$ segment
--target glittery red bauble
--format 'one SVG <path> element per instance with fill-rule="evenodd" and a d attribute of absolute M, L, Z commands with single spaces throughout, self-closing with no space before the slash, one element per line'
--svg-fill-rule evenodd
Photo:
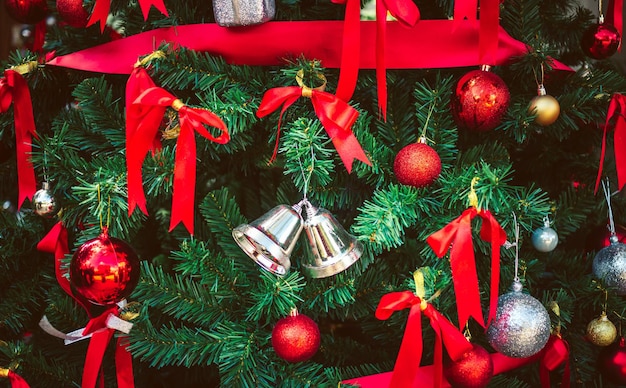
<path fill-rule="evenodd" d="M 493 375 L 493 362 L 489 353 L 482 347 L 476 344 L 472 344 L 473 349 L 467 352 L 457 361 L 447 360 L 444 364 L 444 375 L 452 387 L 469 388 L 479 388 L 486 387 Z"/>
<path fill-rule="evenodd" d="M 10 17 L 19 23 L 28 24 L 35 24 L 43 20 L 48 13 L 48 10 L 46 0 L 5 0 L 5 7 Z"/>
<path fill-rule="evenodd" d="M 317 351 L 320 345 L 320 334 L 318 326 L 312 319 L 307 316 L 293 312 L 290 316 L 280 319 L 273 328 L 271 340 L 273 348 L 278 356 L 287 361 L 293 363 L 307 360 L 313 356 Z"/>
<path fill-rule="evenodd" d="M 83 0 L 56 0 L 56 8 L 58 13 L 62 20 L 72 27 L 81 28 L 85 27 L 88 21 L 89 17 L 89 13 L 84 9 L 83 4 Z"/>
<path fill-rule="evenodd" d="M 581 41 L 581 47 L 584 53 L 588 56 L 595 59 L 605 59 L 615 54 L 620 44 L 621 38 L 619 32 L 613 25 L 606 23 L 592 25 L 584 31 Z"/>
<path fill-rule="evenodd" d="M 451 110 L 455 121 L 459 127 L 470 130 L 479 131 L 488 131 L 493 129 L 500 124 L 502 118 L 506 112 L 510 102 L 510 93 L 504 81 L 498 76 L 492 72 L 481 70 L 473 70 L 464 75 L 457 83 L 455 91 L 451 99 Z"/>
<path fill-rule="evenodd" d="M 441 172 L 442 166 L 440 157 L 435 150 L 426 144 L 422 143 L 412 143 L 401 149 L 395 157 L 393 169 L 398 181 L 402 184 L 417 187 L 423 187 L 429 185 L 434 182 Z"/>
<path fill-rule="evenodd" d="M 91 302 L 97 305 L 108 305 L 116 303 L 129 296 L 138 283 L 140 272 L 140 261 L 133 249 L 125 242 L 119 239 L 110 237 L 105 230 L 101 235 L 82 244 L 73 255 L 70 265 L 70 282 L 76 292 Z"/>
<path fill-rule="evenodd" d="M 605 348 L 599 353 L 597 362 L 598 368 L 602 375 L 604 377 L 615 384 L 622 385 L 626 384 L 626 348 L 624 343 L 624 339 L 622 336 L 616 343 Z"/>

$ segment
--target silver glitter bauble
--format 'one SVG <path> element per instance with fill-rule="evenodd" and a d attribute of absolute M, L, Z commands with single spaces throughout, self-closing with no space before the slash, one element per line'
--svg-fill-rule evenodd
<path fill-rule="evenodd" d="M 216 23 L 220 26 L 225 27 L 245 26 L 263 23 L 273 19 L 276 11 L 275 0 L 213 0 L 213 8 Z"/>
<path fill-rule="evenodd" d="M 626 295 L 626 244 L 616 241 L 618 239 L 611 237 L 611 244 L 598 251 L 594 258 L 592 266 L 592 272 L 595 277 L 600 280 L 610 287 L 615 287 L 618 295 Z"/>
<path fill-rule="evenodd" d="M 558 236 L 555 230 L 550 227 L 545 227 L 545 226 L 535 230 L 531 236 L 532 244 L 534 248 L 541 252 L 549 252 L 553 251 L 556 247 L 558 243 Z"/>
<path fill-rule="evenodd" d="M 546 309 L 538 300 L 527 294 L 521 292 L 521 286 L 520 282 L 513 282 L 512 291 L 499 296 L 496 316 L 487 329 L 486 334 L 488 341 L 495 350 L 509 357 L 522 358 L 531 356 L 539 352 L 546 344 L 550 335 L 550 318 Z"/>
<path fill-rule="evenodd" d="M 57 212 L 57 205 L 54 197 L 49 189 L 49 186 L 47 182 L 44 182 L 41 189 L 35 192 L 33 196 L 32 202 L 34 211 L 37 215 L 44 217 L 49 218 L 53 217 Z"/>

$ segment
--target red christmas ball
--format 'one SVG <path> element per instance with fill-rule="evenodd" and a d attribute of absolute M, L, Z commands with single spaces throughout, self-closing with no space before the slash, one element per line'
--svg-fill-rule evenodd
<path fill-rule="evenodd" d="M 318 351 L 320 344 L 320 334 L 318 326 L 312 319 L 305 315 L 301 314 L 294 310 L 288 317 L 281 318 L 276 324 L 273 329 L 271 339 L 272 345 L 277 355 L 288 362 L 301 362 L 309 359 Z"/>
<path fill-rule="evenodd" d="M 458 82 L 451 100 L 451 110 L 455 121 L 459 127 L 470 130 L 479 131 L 488 131 L 493 129 L 500 124 L 501 120 L 508 108 L 510 101 L 510 93 L 504 81 L 498 76 L 490 71 L 480 70 L 473 70 L 464 75 Z"/>
<path fill-rule="evenodd" d="M 417 187 L 421 187 L 428 186 L 436 180 L 440 173 L 442 168 L 441 159 L 435 150 L 426 144 L 420 142 L 410 144 L 401 149 L 395 157 L 393 169 L 398 181 L 402 184 Z"/>
<path fill-rule="evenodd" d="M 482 347 L 476 344 L 472 344 L 472 350 L 465 353 L 458 361 L 447 360 L 444 364 L 444 375 L 452 387 L 467 388 L 479 388 L 486 387 L 493 376 L 493 362 L 489 353 Z"/>
<path fill-rule="evenodd" d="M 73 255 L 70 265 L 70 283 L 75 291 L 91 302 L 97 305 L 108 305 L 116 303 L 129 296 L 138 283 L 140 275 L 140 260 L 130 245 L 123 241 L 109 236 L 106 230 L 96 238 L 89 240 L 80 246 Z"/>
<path fill-rule="evenodd" d="M 613 25 L 606 23 L 592 25 L 584 31 L 581 41 L 581 47 L 584 53 L 588 56 L 595 59 L 605 59 L 616 53 L 621 41 L 621 37 L 617 29 Z"/>
<path fill-rule="evenodd" d="M 626 349 L 624 339 L 622 336 L 616 343 L 605 348 L 599 353 L 597 363 L 599 372 L 607 379 L 615 384 L 622 385 L 626 384 Z"/>
<path fill-rule="evenodd" d="M 47 4 L 46 0 L 5 0 L 5 9 L 11 18 L 20 23 L 27 24 L 35 24 L 43 20 L 47 16 L 48 12 Z"/>
<path fill-rule="evenodd" d="M 72 27 L 81 28 L 85 27 L 88 21 L 89 17 L 89 13 L 84 9 L 83 4 L 83 0 L 56 0 L 56 8 L 58 13 L 62 20 Z"/>

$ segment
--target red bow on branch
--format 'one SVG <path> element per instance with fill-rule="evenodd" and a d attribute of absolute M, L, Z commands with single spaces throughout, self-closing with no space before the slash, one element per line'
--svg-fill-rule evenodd
<path fill-rule="evenodd" d="M 390 388 L 396 388 L 412 387 L 415 382 L 423 350 L 421 320 L 421 311 L 429 319 L 436 336 L 434 355 L 434 375 L 435 387 L 440 387 L 442 383 L 442 341 L 452 361 L 457 360 L 465 353 L 472 349 L 472 345 L 457 328 L 452 325 L 449 321 L 428 303 L 409 291 L 395 292 L 384 295 L 379 302 L 375 315 L 379 320 L 386 320 L 396 311 L 400 311 L 404 309 L 410 309 L 404 334 L 391 379 Z"/>
<path fill-rule="evenodd" d="M 18 210 L 22 205 L 24 200 L 27 198 L 31 199 L 36 190 L 36 182 L 34 170 L 30 157 L 32 146 L 32 136 L 37 137 L 32 107 L 31 97 L 26 81 L 16 70 L 4 70 L 4 78 L 0 79 L 0 113 L 5 113 L 13 102 L 18 178 Z"/>
<path fill-rule="evenodd" d="M 542 357 L 540 363 L 540 377 L 542 386 L 548 388 L 552 386 L 550 382 L 550 372 L 553 371 L 561 365 L 564 365 L 563 378 L 562 376 L 561 387 L 565 388 L 569 388 L 570 384 L 569 348 L 569 344 L 558 335 L 552 335 L 542 352 Z"/>
<path fill-rule="evenodd" d="M 488 323 L 495 317 L 497 306 L 500 265 L 500 247 L 506 240 L 506 234 L 489 211 L 478 210 L 472 207 L 463 212 L 461 216 L 451 222 L 443 228 L 427 237 L 427 242 L 440 259 L 450 250 L 450 261 L 457 304 L 459 327 L 464 327 L 471 316 L 482 326 L 486 327 L 483 319 L 473 246 L 471 221 L 477 215 L 481 217 L 483 221 L 480 232 L 481 239 L 491 243 L 491 252 L 492 256 L 491 267 L 490 300 L 490 307 L 488 319 Z"/>
<path fill-rule="evenodd" d="M 334 145 L 348 172 L 351 172 L 354 158 L 370 165 L 371 164 L 353 133 L 351 128 L 358 116 L 358 112 L 344 101 L 329 93 L 304 86 L 291 86 L 274 88 L 266 90 L 256 114 L 261 118 L 275 111 L 282 105 L 278 126 L 278 131 L 276 144 L 271 161 L 275 158 L 277 152 L 282 114 L 301 96 L 309 97 L 313 105 L 316 114 Z"/>
<path fill-rule="evenodd" d="M 110 0 L 96 0 L 92 14 L 87 24 L 87 26 L 100 22 L 101 31 L 104 31 L 104 29 L 110 8 Z M 167 10 L 162 0 L 139 0 L 139 4 L 143 14 L 144 20 L 147 20 L 150 8 L 153 6 L 159 10 L 164 16 L 169 17 Z"/>
<path fill-rule="evenodd" d="M 621 190 L 626 182 L 626 153 L 623 149 L 626 144 L 626 96 L 617 93 L 613 95 L 609 105 L 607 116 L 604 128 L 599 166 L 594 193 L 597 193 L 601 178 L 606 148 L 606 141 L 607 133 L 610 129 L 614 129 L 614 155 L 618 181 L 618 190 Z"/>
<path fill-rule="evenodd" d="M 29 388 L 29 386 L 27 382 L 20 376 L 16 373 L 9 369 L 1 368 L 0 369 L 0 377 L 4 377 L 8 378 L 11 384 L 11 388 Z"/>
<path fill-rule="evenodd" d="M 225 124 L 217 115 L 205 109 L 187 107 L 173 95 L 160 87 L 152 86 L 143 91 L 132 103 L 127 111 L 128 120 L 126 125 L 127 135 L 127 159 L 129 215 L 137 206 L 147 215 L 145 195 L 143 191 L 141 168 L 144 160 L 149 150 L 155 148 L 155 140 L 162 118 L 168 106 L 178 111 L 180 131 L 177 141 L 175 159 L 172 214 L 170 224 L 170 231 L 181 222 L 193 236 L 194 228 L 193 222 L 194 214 L 193 210 L 195 193 L 196 171 L 196 148 L 195 135 L 196 131 L 208 140 L 221 144 L 227 143 L 230 138 Z M 205 124 L 220 129 L 220 136 L 214 136 L 205 128 Z M 145 74 L 140 72 L 134 74 Z"/>

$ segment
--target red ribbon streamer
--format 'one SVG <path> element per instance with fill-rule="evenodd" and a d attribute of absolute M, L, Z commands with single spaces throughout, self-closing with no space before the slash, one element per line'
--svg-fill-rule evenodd
<path fill-rule="evenodd" d="M 606 149 L 606 141 L 607 133 L 610 129 L 614 129 L 614 153 L 618 183 L 618 191 L 626 184 L 626 153 L 623 149 L 626 142 L 626 96 L 616 93 L 612 97 L 609 106 L 603 134 L 600 159 L 594 194 L 596 193 L 600 184 L 602 172 Z"/>
<path fill-rule="evenodd" d="M 621 39 L 624 39 L 623 32 L 623 0 L 609 0 L 608 4 L 606 22 L 613 25 L 617 30 L 620 35 Z M 622 44 L 618 45 L 618 51 L 621 52 Z"/>
<path fill-rule="evenodd" d="M 12 388 L 30 388 L 29 384 L 20 376 L 16 373 L 11 370 L 9 370 L 7 377 L 8 377 Z"/>
<path fill-rule="evenodd" d="M 486 327 L 482 312 L 473 245 L 471 220 L 478 215 L 483 219 L 480 234 L 482 239 L 491 243 L 492 250 L 490 308 L 487 324 L 492 321 L 496 314 L 498 294 L 500 247 L 506 240 L 506 233 L 488 211 L 480 211 L 472 207 L 463 212 L 460 216 L 438 231 L 432 234 L 427 238 L 427 242 L 440 259 L 450 250 L 450 261 L 457 304 L 459 327 L 464 327 L 471 316 L 482 326 Z"/>
<path fill-rule="evenodd" d="M 496 61 L 496 55 L 498 48 L 499 9 L 499 0 L 480 0 L 480 17 L 479 46 L 479 56 L 481 64 L 494 65 Z"/>
<path fill-rule="evenodd" d="M 230 138 L 225 124 L 217 115 L 205 109 L 193 108 L 181 104 L 178 113 L 180 129 L 176 147 L 172 207 L 172 211 L 170 223 L 170 231 L 181 222 L 186 227 L 190 234 L 194 234 L 194 205 L 196 174 L 196 148 L 195 135 L 196 131 L 208 140 L 221 144 L 227 143 Z M 160 87 L 150 87 L 141 93 L 133 102 L 130 108 L 131 117 L 136 119 L 136 128 L 126 128 L 131 133 L 127 145 L 128 187 L 129 205 L 129 213 L 133 211 L 135 203 L 145 211 L 145 198 L 141 181 L 141 167 L 148 151 L 153 145 L 160 123 L 167 108 L 180 101 L 174 96 Z M 220 129 L 220 136 L 213 136 L 204 126 L 205 124 Z"/>
<path fill-rule="evenodd" d="M 542 387 L 547 388 L 551 387 L 550 378 L 550 372 L 556 370 L 560 365 L 564 365 L 564 369 L 561 384 L 561 388 L 569 388 L 570 386 L 569 344 L 558 335 L 552 335 L 543 351 L 543 354 L 540 363 L 540 378 Z"/>
<path fill-rule="evenodd" d="M 17 160 L 18 182 L 18 209 L 20 209 L 23 203 L 26 198 L 31 199 L 36 190 L 36 182 L 34 168 L 30 156 L 32 149 L 32 136 L 37 137 L 32 107 L 32 102 L 28 86 L 21 74 L 14 70 L 9 69 L 4 71 L 4 78 L 0 79 L 0 113 L 5 113 L 13 102 Z"/>
<path fill-rule="evenodd" d="M 378 319 L 386 320 L 396 311 L 400 311 L 406 308 L 410 309 L 404 334 L 394 368 L 389 387 L 396 388 L 410 387 L 415 384 L 423 349 L 422 340 L 421 317 L 421 299 L 408 290 L 403 292 L 393 292 L 385 295 L 381 298 L 375 314 Z M 442 315 L 429 304 L 427 304 L 423 314 L 428 317 L 436 335 L 434 363 L 434 387 L 440 387 L 442 383 L 442 340 L 452 360 L 457 360 L 465 353 L 472 349 L 471 343 Z"/>
<path fill-rule="evenodd" d="M 316 114 L 334 145 L 348 172 L 351 172 L 354 158 L 370 165 L 371 164 L 353 133 L 351 128 L 358 116 L 358 112 L 343 100 L 332 94 L 318 90 L 306 88 L 310 93 L 310 98 Z M 275 111 L 282 105 L 278 127 L 277 142 L 272 159 L 274 159 L 277 151 L 280 129 L 280 121 L 285 110 L 303 95 L 304 87 L 293 86 L 268 89 L 263 97 L 256 114 L 260 118 L 264 117 Z"/>
<path fill-rule="evenodd" d="M 107 20 L 110 8 L 110 0 L 96 0 L 92 14 L 87 23 L 87 27 L 99 22 L 100 24 L 101 32 L 103 32 L 106 25 L 106 20 Z M 139 0 L 139 4 L 145 21 L 147 19 L 150 8 L 153 6 L 159 10 L 164 16 L 169 17 L 167 10 L 162 0 Z"/>

